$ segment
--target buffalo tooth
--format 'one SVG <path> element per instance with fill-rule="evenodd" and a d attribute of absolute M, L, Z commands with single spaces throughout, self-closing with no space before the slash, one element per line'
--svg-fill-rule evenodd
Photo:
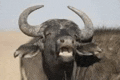
<path fill-rule="evenodd" d="M 72 54 L 72 50 L 71 52 L 63 51 L 65 52 L 61 52 L 60 51 L 59 56 L 67 56 L 65 57 L 69 56 L 72 56 L 73 52 Z"/>

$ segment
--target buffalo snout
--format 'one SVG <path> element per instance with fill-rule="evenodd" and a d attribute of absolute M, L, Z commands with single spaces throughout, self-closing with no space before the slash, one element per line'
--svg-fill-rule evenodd
<path fill-rule="evenodd" d="M 62 48 L 62 47 L 66 47 L 69 48 L 69 47 L 73 48 L 74 46 L 75 41 L 72 37 L 68 36 L 63 36 L 65 37 L 62 37 L 57 40 L 57 44 Z"/>
<path fill-rule="evenodd" d="M 62 36 L 64 37 L 60 37 L 57 41 L 57 45 L 59 46 L 58 52 L 59 50 L 59 55 L 58 55 L 62 60 L 66 62 L 67 60 L 67 62 L 73 60 L 74 49 L 75 43 L 74 45 L 75 41 L 71 36 Z"/>

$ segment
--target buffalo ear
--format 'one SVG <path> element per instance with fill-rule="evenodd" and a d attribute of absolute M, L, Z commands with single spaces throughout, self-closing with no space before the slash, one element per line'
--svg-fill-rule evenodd
<path fill-rule="evenodd" d="M 41 51 L 40 51 L 38 46 L 34 45 L 32 45 L 26 44 L 21 46 L 15 51 L 14 56 L 15 58 L 19 56 L 19 57 L 24 58 L 31 58 L 35 56 L 39 53 L 41 53 Z"/>
<path fill-rule="evenodd" d="M 77 43 L 78 45 L 77 46 L 76 53 L 80 56 L 89 56 L 93 55 L 93 52 L 92 54 L 90 50 L 89 52 L 89 43 L 82 43 L 84 44 L 80 43 L 82 44 Z"/>
<path fill-rule="evenodd" d="M 76 53 L 80 56 L 84 56 L 82 55 L 87 56 L 91 56 L 91 55 L 95 56 L 99 58 L 102 58 L 103 55 L 103 51 L 97 44 L 93 43 L 83 43 L 85 44 L 81 44 L 77 46 L 77 48 Z"/>
<path fill-rule="evenodd" d="M 76 51 L 79 56 L 89 56 L 94 55 L 90 52 L 81 52 L 77 50 Z"/>

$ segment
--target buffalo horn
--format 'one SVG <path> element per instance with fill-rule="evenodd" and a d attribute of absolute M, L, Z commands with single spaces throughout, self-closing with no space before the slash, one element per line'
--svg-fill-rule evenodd
<path fill-rule="evenodd" d="M 33 25 L 28 24 L 27 19 L 28 15 L 32 12 L 40 8 L 44 7 L 44 5 L 38 5 L 36 6 L 30 7 L 23 11 L 20 16 L 19 19 L 19 27 L 22 32 L 27 35 L 33 37 L 43 36 L 42 34 L 41 36 L 40 30 L 39 32 L 41 25 L 35 26 L 31 26 Z"/>
<path fill-rule="evenodd" d="M 83 12 L 73 7 L 69 6 L 68 7 L 68 8 L 77 14 L 83 21 L 85 25 L 85 29 L 84 29 L 80 31 L 80 36 L 81 40 L 87 40 L 91 38 L 92 38 L 94 31 L 93 24 L 90 18 Z"/>

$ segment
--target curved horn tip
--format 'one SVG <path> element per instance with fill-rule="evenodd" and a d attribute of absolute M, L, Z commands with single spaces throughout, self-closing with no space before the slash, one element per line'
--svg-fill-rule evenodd
<path fill-rule="evenodd" d="M 44 7 L 44 5 L 36 5 L 36 7 L 40 8 Z"/>
<path fill-rule="evenodd" d="M 70 9 L 75 7 L 69 6 L 66 6 Z"/>
<path fill-rule="evenodd" d="M 88 39 L 92 37 L 94 32 L 93 24 L 90 18 L 82 11 L 70 6 L 68 6 L 68 8 L 77 14 L 83 21 L 85 25 L 85 29 L 80 32 L 80 34 L 83 36 L 80 38 L 87 39 Z"/>
<path fill-rule="evenodd" d="M 38 27 L 29 25 L 27 22 L 27 18 L 30 13 L 34 11 L 43 7 L 45 6 L 43 5 L 36 5 L 31 7 L 30 7 L 24 10 L 21 14 L 19 18 L 19 21 L 18 22 L 20 30 L 25 34 L 29 36 L 35 37 L 36 35 L 36 37 L 40 35 L 36 32 L 38 29 Z"/>
<path fill-rule="evenodd" d="M 69 9 L 76 13 L 76 11 L 79 12 L 79 10 L 74 7 L 70 6 L 68 6 Z"/>

